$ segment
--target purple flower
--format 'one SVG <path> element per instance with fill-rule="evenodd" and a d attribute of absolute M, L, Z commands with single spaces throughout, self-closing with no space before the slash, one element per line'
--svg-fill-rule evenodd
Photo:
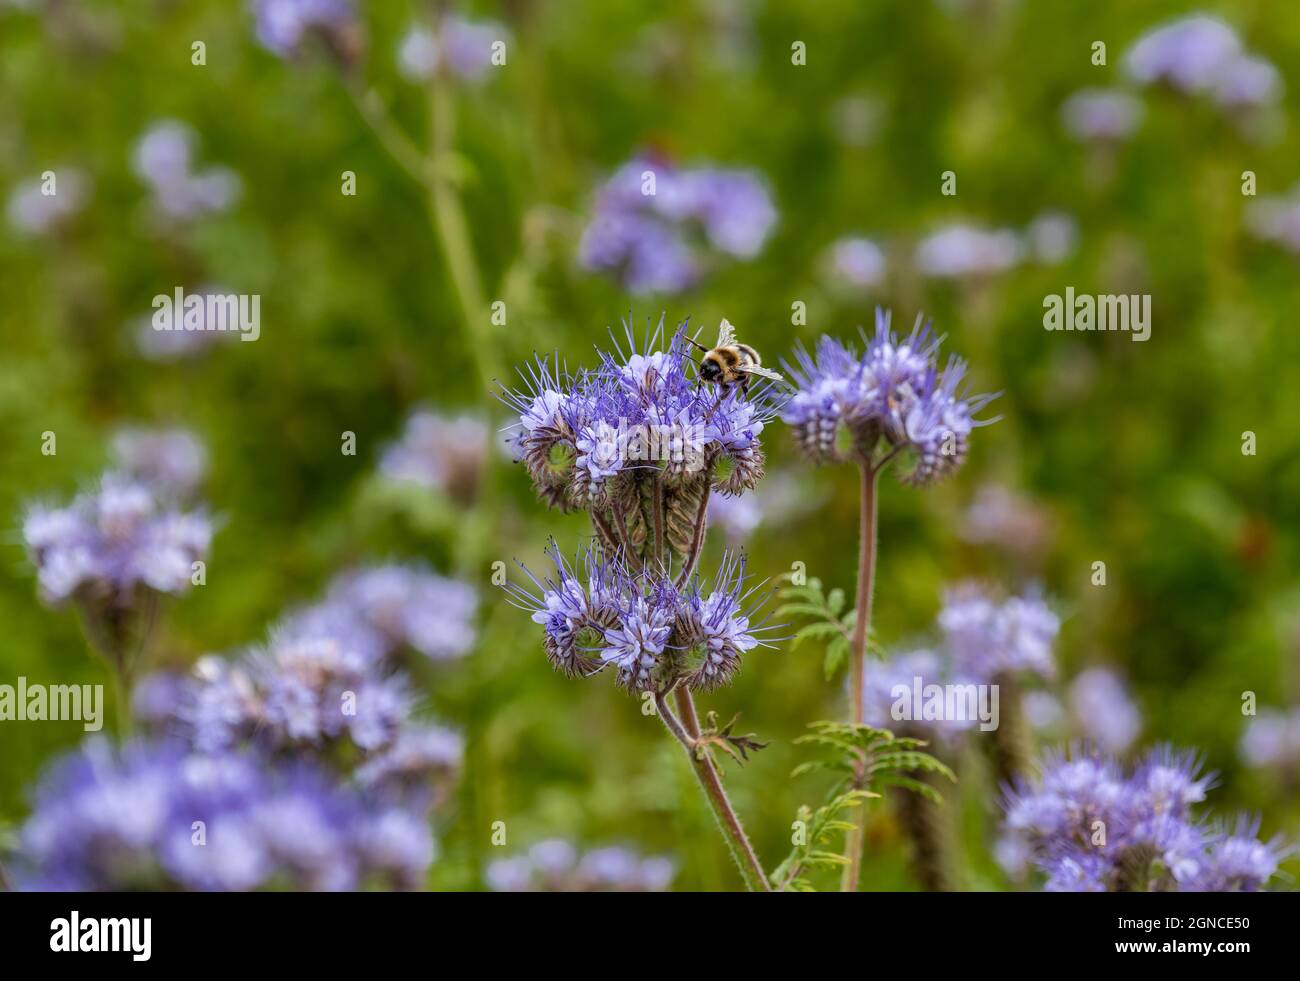
<path fill-rule="evenodd" d="M 1145 34 L 1130 48 L 1125 57 L 1125 67 L 1129 76 L 1140 84 L 1164 83 L 1184 93 L 1205 92 L 1214 86 L 1225 68 L 1241 54 L 1242 45 L 1234 30 L 1220 19 L 1202 15 L 1194 15 L 1167 23 Z"/>
<path fill-rule="evenodd" d="M 847 292 L 857 292 L 869 290 L 880 286 L 885 278 L 887 266 L 885 254 L 876 243 L 864 237 L 853 236 L 839 239 L 829 247 L 826 262 L 829 278 L 833 285 Z"/>
<path fill-rule="evenodd" d="M 1130 136 L 1141 122 L 1144 112 L 1143 104 L 1134 96 L 1121 90 L 1097 89 L 1082 89 L 1070 96 L 1063 105 L 1061 111 L 1064 127 L 1078 141 L 1119 142 Z"/>
<path fill-rule="evenodd" d="M 632 851 L 621 847 L 604 847 L 582 854 L 571 844 L 558 838 L 537 843 L 525 855 L 494 861 L 486 870 L 485 877 L 491 890 L 502 892 L 658 892 L 668 890 L 676 871 L 674 863 L 665 857 L 644 858 Z"/>
<path fill-rule="evenodd" d="M 161 496 L 182 500 L 192 494 L 203 480 L 207 467 L 207 455 L 202 443 L 188 430 L 175 428 L 164 429 L 125 428 L 115 434 L 111 443 L 117 469 L 135 479 L 147 484 Z"/>
<path fill-rule="evenodd" d="M 938 620 L 945 642 L 959 673 L 987 682 L 1004 673 L 1028 673 L 1049 680 L 1056 674 L 1052 646 L 1059 631 L 1059 619 L 1042 600 L 1034 596 L 1014 597 L 1002 602 L 997 601 L 973 584 L 964 584 L 947 592 Z"/>
<path fill-rule="evenodd" d="M 402 75 L 410 81 L 417 82 L 431 80 L 441 67 L 460 81 L 481 82 L 493 66 L 493 44 L 508 42 L 509 34 L 501 24 L 490 21 L 477 22 L 449 14 L 442 19 L 436 32 L 426 27 L 414 26 L 408 31 L 399 48 L 399 65 Z"/>
<path fill-rule="evenodd" d="M 917 268 L 923 276 L 952 279 L 983 277 L 1003 272 L 1016 266 L 1024 256 L 1024 246 L 1017 234 L 1010 229 L 987 230 L 966 224 L 955 224 L 943 228 L 922 239 L 916 246 L 914 260 Z"/>
<path fill-rule="evenodd" d="M 52 171 L 55 179 L 48 185 L 44 177 L 16 185 L 8 200 L 7 211 L 10 224 L 19 231 L 31 235 L 44 235 L 52 233 L 63 227 L 82 209 L 89 194 L 89 180 L 77 168 L 62 168 Z"/>
<path fill-rule="evenodd" d="M 1203 774 L 1197 755 L 1161 747 L 1151 752 L 1126 776 L 1115 762 L 1103 756 L 1077 753 L 1048 755 L 1042 763 L 1040 778 L 1020 781 L 1004 798 L 1005 828 L 1009 836 L 999 852 L 1031 855 L 1047 876 L 1045 889 L 1063 891 L 1183 891 L 1263 888 L 1287 852 L 1278 839 L 1263 845 L 1256 838 L 1258 825 L 1239 821 L 1234 832 L 1210 832 L 1194 813 L 1193 806 L 1203 802 L 1214 778 Z"/>
<path fill-rule="evenodd" d="M 199 512 L 187 513 L 160 507 L 152 489 L 119 474 L 107 474 L 97 490 L 81 495 L 65 508 L 31 507 L 24 518 L 23 535 L 30 557 L 37 570 L 41 593 L 48 603 L 57 604 L 74 597 L 126 607 L 142 592 L 177 594 L 190 588 L 194 562 L 205 559 L 212 534 L 211 522 Z"/>
<path fill-rule="evenodd" d="M 1098 667 L 1082 671 L 1070 685 L 1069 700 L 1071 715 L 1087 740 L 1105 752 L 1115 754 L 1122 753 L 1134 743 L 1142 728 L 1141 715 L 1133 703 L 1123 682 L 1109 669 Z"/>
<path fill-rule="evenodd" d="M 318 890 L 356 889 L 368 884 L 413 888 L 422 881 L 432 860 L 432 843 L 421 819 L 406 812 L 370 804 L 317 769 L 241 753 L 196 754 L 174 741 L 132 742 L 118 751 L 97 738 L 58 762 L 37 787 L 32 814 L 20 832 L 23 888 L 84 891 L 137 889 L 232 890 L 279 888 Z"/>
<path fill-rule="evenodd" d="M 552 543 L 547 553 L 556 566 L 555 578 L 539 578 L 524 567 L 533 589 L 510 583 L 506 588 L 516 606 L 532 612 L 532 619 L 543 627 L 545 649 L 554 667 L 567 674 L 591 675 L 607 665 L 615 668 L 619 683 L 633 691 L 665 691 L 678 681 L 693 689 L 709 689 L 728 682 L 738 669 L 743 654 L 765 642 L 757 636 L 770 628 L 750 624 L 754 610 L 746 605 L 755 590 L 745 588 L 744 560 L 727 556 L 707 589 L 697 577 L 680 586 L 667 576 L 629 572 L 623 564 L 587 549 L 572 565 Z"/>
<path fill-rule="evenodd" d="M 818 463 L 841 459 L 840 433 L 846 433 L 856 451 L 869 454 L 882 438 L 894 451 L 910 453 L 915 463 L 902 479 L 915 484 L 926 484 L 956 470 L 964 460 L 973 428 L 988 423 L 972 418 L 993 396 L 966 397 L 961 390 L 966 365 L 953 357 L 941 371 L 936 360 L 941 341 L 919 317 L 910 335 L 903 338 L 890 331 L 890 313 L 877 309 L 876 332 L 862 352 L 831 337 L 822 336 L 813 355 L 801 347 L 795 353 L 795 365 L 787 367 L 799 389 L 782 411 L 782 419 L 793 428 L 796 442 L 807 457 Z"/>
<path fill-rule="evenodd" d="M 195 133 L 187 126 L 172 119 L 154 124 L 140 139 L 135 148 L 134 168 L 153 193 L 155 210 L 165 218 L 177 221 L 186 221 L 228 209 L 238 197 L 241 187 L 238 177 L 227 168 L 213 167 L 200 171 L 191 170 Z"/>
<path fill-rule="evenodd" d="M 1232 60 L 1224 67 L 1215 81 L 1212 95 L 1216 103 L 1225 109 L 1246 109 L 1274 104 L 1280 99 L 1283 88 L 1282 78 L 1276 67 L 1265 59 L 1251 56 L 1242 56 Z"/>
<path fill-rule="evenodd" d="M 1249 766 L 1285 769 L 1296 765 L 1300 760 L 1300 709 L 1292 709 L 1288 712 L 1267 709 L 1249 721 L 1241 740 L 1240 751 L 1242 758 Z"/>
<path fill-rule="evenodd" d="M 258 39 L 264 47 L 283 58 L 292 58 L 300 54 L 306 40 L 312 35 L 320 36 L 336 54 L 348 61 L 354 54 L 359 42 L 356 37 L 360 29 L 351 3 L 347 0 L 251 0 Z"/>
<path fill-rule="evenodd" d="M 615 342 L 613 352 L 600 352 L 600 367 L 569 373 L 545 358 L 520 373 L 526 384 L 519 390 L 505 392 L 501 399 L 519 415 L 519 433 L 514 443 L 538 491 L 549 504 L 565 509 L 580 507 L 610 511 L 609 520 L 641 528 L 652 527 L 654 519 L 643 507 L 640 489 L 662 479 L 671 485 L 667 508 L 680 507 L 681 515 L 668 515 L 670 547 L 684 553 L 690 546 L 675 529 L 690 528 L 701 496 L 709 487 L 729 495 L 754 487 L 764 470 L 759 436 L 776 410 L 767 384 L 755 385 L 748 394 L 704 384 L 686 366 L 691 362 L 683 325 L 665 339 L 662 321 L 639 349 L 628 326 L 626 352 Z M 666 350 L 655 349 L 667 339 Z"/>
<path fill-rule="evenodd" d="M 282 635 L 300 638 L 322 637 L 336 639 L 368 661 L 386 660 L 403 648 L 411 648 L 434 661 L 455 659 L 468 653 L 477 638 L 474 623 L 479 599 L 471 587 L 460 581 L 442 577 L 418 565 L 387 564 L 362 568 L 340 574 L 332 583 L 323 602 L 291 614 L 279 628 Z"/>
<path fill-rule="evenodd" d="M 579 260 L 583 268 L 617 274 L 627 289 L 635 294 L 679 292 L 696 283 L 702 272 L 702 260 L 709 250 L 739 259 L 752 259 L 761 251 L 778 217 L 766 186 L 757 175 L 747 171 L 710 168 L 680 169 L 646 159 L 635 159 L 622 166 L 597 193 L 595 210 L 579 244 Z"/>

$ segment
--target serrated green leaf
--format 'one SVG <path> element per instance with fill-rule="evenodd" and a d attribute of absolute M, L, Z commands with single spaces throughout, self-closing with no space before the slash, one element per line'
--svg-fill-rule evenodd
<path fill-rule="evenodd" d="M 827 596 L 827 607 L 832 615 L 838 616 L 844 606 L 845 600 L 845 594 L 843 590 L 839 588 L 833 588 Z"/>
<path fill-rule="evenodd" d="M 825 679 L 829 682 L 833 680 L 836 675 L 846 662 L 850 648 L 849 643 L 841 633 L 827 645 L 823 667 Z"/>

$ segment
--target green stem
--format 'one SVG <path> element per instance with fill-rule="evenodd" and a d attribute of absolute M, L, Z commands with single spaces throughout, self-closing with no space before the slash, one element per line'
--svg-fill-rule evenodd
<path fill-rule="evenodd" d="M 860 532 L 856 614 L 850 646 L 851 650 L 850 715 L 854 724 L 862 725 L 864 719 L 864 690 L 866 643 L 870 622 L 877 549 L 877 494 L 879 467 L 873 467 L 869 458 L 860 459 L 861 478 L 860 501 Z M 854 830 L 847 832 L 847 863 L 842 877 L 841 891 L 856 892 L 858 888 L 867 821 L 866 807 L 858 808 L 854 820 Z"/>
<path fill-rule="evenodd" d="M 757 892 L 771 892 L 771 886 L 754 849 L 729 799 L 714 761 L 707 752 L 698 752 L 696 746 L 700 732 L 693 701 L 688 689 L 681 687 L 675 691 L 675 699 L 683 717 L 679 720 L 660 693 L 655 696 L 658 713 L 665 726 L 682 745 L 713 812 L 719 828 L 748 889 Z"/>

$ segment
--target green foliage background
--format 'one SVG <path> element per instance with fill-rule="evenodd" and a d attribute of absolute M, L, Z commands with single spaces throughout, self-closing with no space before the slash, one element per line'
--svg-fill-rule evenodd
<path fill-rule="evenodd" d="M 498 459 L 483 500 L 470 515 L 440 515 L 425 502 L 376 494 L 371 477 L 378 454 L 416 404 L 504 417 L 471 368 L 476 347 L 502 379 L 536 349 L 582 361 L 622 316 L 733 322 L 772 361 L 824 331 L 850 338 L 880 302 L 905 326 L 922 308 L 970 363 L 977 390 L 1000 390 L 998 425 L 976 432 L 971 460 L 953 481 L 923 492 L 884 481 L 875 631 L 886 648 L 926 636 L 945 584 L 972 576 L 1013 588 L 1040 580 L 1066 617 L 1057 653 L 1066 679 L 1087 664 L 1113 664 L 1129 677 L 1145 717 L 1143 740 L 1199 747 L 1222 776 L 1214 808 L 1262 811 L 1265 831 L 1300 834 L 1300 810 L 1290 789 L 1243 770 L 1236 758 L 1245 689 L 1267 706 L 1293 702 L 1300 684 L 1300 341 L 1295 258 L 1245 235 L 1240 173 L 1255 170 L 1261 194 L 1284 193 L 1299 177 L 1300 10 L 1282 0 L 1209 3 L 1293 84 L 1283 107 L 1290 128 L 1273 144 L 1250 143 L 1222 113 L 1160 93 L 1144 95 L 1148 116 L 1105 186 L 1089 180 L 1087 154 L 1062 131 L 1058 107 L 1078 87 L 1121 83 L 1120 54 L 1144 29 L 1194 7 L 1178 2 L 982 2 L 956 12 L 930 0 L 728 3 L 525 0 L 469 7 L 510 25 L 509 63 L 482 86 L 456 92 L 460 187 L 488 296 L 507 300 L 508 326 L 475 325 L 487 342 L 467 339 L 423 193 L 385 153 L 324 58 L 288 65 L 258 47 L 243 3 L 139 1 L 0 10 L 0 187 L 70 164 L 92 175 L 91 203 L 63 236 L 33 241 L 0 227 L 0 516 L 6 539 L 0 570 L 0 680 L 107 682 L 70 615 L 40 607 L 17 533 L 25 501 L 69 496 L 106 465 L 108 436 L 126 422 L 189 425 L 212 452 L 206 496 L 223 519 L 204 586 L 174 605 L 159 656 L 174 665 L 255 642 L 286 606 L 314 598 L 337 569 L 368 557 L 419 556 L 480 583 L 485 601 L 480 646 L 466 661 L 422 673 L 430 710 L 467 733 L 465 783 L 442 827 L 434 887 L 480 887 L 491 821 L 506 820 L 512 848 L 555 835 L 676 855 L 683 890 L 739 885 L 676 747 L 611 681 L 569 682 L 549 670 L 534 628 L 488 584 L 491 561 L 538 561 L 548 534 L 576 547 L 584 523 L 544 513 L 519 470 Z M 687 295 L 636 300 L 575 268 L 576 241 L 596 181 L 646 146 L 683 160 L 758 167 L 772 182 L 781 224 L 758 261 L 727 266 Z M 736 804 L 770 866 L 788 851 L 790 821 L 826 789 L 814 776 L 789 779 L 807 723 L 842 715 L 842 695 L 811 647 L 751 653 L 736 684 L 703 702 L 773 742 L 730 781 Z M 864 232 L 896 249 L 953 219 L 1020 227 L 1048 207 L 1077 217 L 1081 247 L 1062 267 L 1025 266 L 973 290 L 899 276 L 874 295 L 850 302 L 825 290 L 817 259 L 837 235 Z M 852 590 L 856 525 L 854 470 L 802 471 L 779 424 L 767 434 L 771 470 L 795 473 L 810 508 L 759 532 L 749 546 L 755 571 L 772 577 L 803 561 L 812 575 Z M 151 231 L 129 154 L 146 126 L 164 116 L 186 121 L 200 133 L 199 159 L 238 170 L 245 192 L 237 207 L 170 240 Z M 154 294 L 211 280 L 262 297 L 262 339 L 168 366 L 139 358 L 130 335 Z M 1153 296 L 1153 337 L 1051 334 L 1040 327 L 1044 294 L 1118 289 L 1116 254 L 1140 257 L 1126 283 Z M 957 529 L 977 487 L 990 479 L 1016 486 L 1050 514 L 1054 535 L 1038 562 L 962 541 Z M 420 3 L 361 3 L 369 45 L 362 74 L 419 143 L 426 137 L 427 94 L 397 77 L 393 51 Z M 19 823 L 41 764 L 80 739 L 76 724 L 0 726 L 0 820 Z M 968 759 L 957 798 L 970 888 L 1005 888 L 986 847 L 996 790 Z M 887 803 L 872 800 L 864 888 L 910 888 L 903 844 Z M 835 105 L 849 95 L 876 102 L 880 126 L 867 146 L 837 139 Z M 808 326 L 790 326 L 792 301 L 808 303 Z M 957 197 L 939 195 L 942 171 L 957 172 Z M 1108 66 L 1089 63 L 1094 40 L 1108 43 Z M 358 434 L 356 457 L 338 452 L 343 430 Z M 190 65 L 192 41 L 207 43 L 207 67 Z M 42 432 L 57 433 L 58 456 L 40 455 Z M 357 173 L 357 196 L 338 193 L 344 170 Z M 1092 562 L 1108 564 L 1106 587 L 1090 585 Z M 1241 455 L 1244 430 L 1258 434 L 1258 456 Z M 807 66 L 791 65 L 792 41 L 807 44 Z"/>

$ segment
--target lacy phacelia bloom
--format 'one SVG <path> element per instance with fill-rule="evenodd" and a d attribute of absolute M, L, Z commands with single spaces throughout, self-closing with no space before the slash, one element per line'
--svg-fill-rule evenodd
<path fill-rule="evenodd" d="M 1213 779 L 1202 774 L 1197 756 L 1163 747 L 1152 751 L 1128 774 L 1107 757 L 1082 754 L 1049 756 L 1043 763 L 1039 779 L 1020 781 L 1004 800 L 1006 831 L 1020 846 L 999 849 L 1004 855 L 1022 854 L 1031 858 L 1047 876 L 1045 889 L 1061 891 L 1177 891 L 1256 890 L 1264 887 L 1287 852 L 1277 841 L 1262 844 L 1256 838 L 1257 825 L 1239 823 L 1233 832 L 1215 831 L 1197 820 L 1192 807 L 1204 801 Z"/>
<path fill-rule="evenodd" d="M 80 171 L 72 168 L 60 168 L 53 172 L 53 180 L 48 182 L 42 177 L 16 186 L 9 197 L 7 208 L 8 220 L 16 230 L 32 235 L 43 235 L 51 233 L 68 223 L 82 208 L 88 196 L 89 181 Z"/>
<path fill-rule="evenodd" d="M 520 415 L 514 445 L 544 501 L 562 509 L 589 509 L 603 545 L 612 553 L 624 548 L 630 561 L 649 558 L 660 536 L 665 547 L 682 556 L 696 551 L 710 491 L 733 495 L 754 487 L 763 474 L 764 459 L 759 436 L 775 412 L 768 384 L 753 385 L 747 396 L 736 386 L 726 391 L 702 383 L 686 367 L 690 360 L 682 327 L 673 334 L 665 350 L 656 350 L 664 340 L 662 322 L 639 353 L 628 329 L 629 352 L 602 353 L 600 367 L 571 374 L 542 359 L 525 374 L 526 388 L 505 394 L 503 400 Z"/>
<path fill-rule="evenodd" d="M 1144 114 L 1143 104 L 1134 96 L 1121 90 L 1099 89 L 1083 89 L 1070 96 L 1062 106 L 1061 113 L 1064 126 L 1071 136 L 1082 142 L 1119 142 L 1130 136 L 1141 122 Z"/>
<path fill-rule="evenodd" d="M 1142 719 L 1123 682 L 1115 673 L 1105 668 L 1097 667 L 1082 671 L 1070 685 L 1069 696 L 1070 712 L 1076 727 L 1089 744 L 1096 746 L 1104 752 L 1117 754 L 1126 751 L 1136 740 L 1142 728 Z"/>
<path fill-rule="evenodd" d="M 128 428 L 116 432 L 111 443 L 116 469 L 152 487 L 160 496 L 176 499 L 188 498 L 198 487 L 206 474 L 207 455 L 202 443 L 189 430 Z"/>
<path fill-rule="evenodd" d="M 896 655 L 886 660 L 868 660 L 865 668 L 863 695 L 863 720 L 869 725 L 897 731 L 901 728 L 939 738 L 950 738 L 972 729 L 979 724 L 978 703 L 972 704 L 964 701 L 959 711 L 952 713 L 932 711 L 927 718 L 927 706 L 932 710 L 943 704 L 944 694 L 941 690 L 937 702 L 925 700 L 927 686 L 966 685 L 975 683 L 952 676 L 950 663 L 946 657 L 930 650 L 917 650 Z M 922 701 L 918 707 L 913 693 L 920 693 Z"/>
<path fill-rule="evenodd" d="M 1060 628 L 1060 620 L 1042 599 L 1032 595 L 997 601 L 972 584 L 965 584 L 948 591 L 938 618 L 945 644 L 958 674 L 988 682 L 1000 676 L 1026 673 L 1048 680 L 1054 679 L 1056 670 L 1052 648 Z"/>
<path fill-rule="evenodd" d="M 347 66 L 359 55 L 361 44 L 361 29 L 351 3 L 347 0 L 252 0 L 257 36 L 262 45 L 280 57 L 289 58 L 299 56 L 308 37 L 319 37 L 334 56 Z"/>
<path fill-rule="evenodd" d="M 493 66 L 494 46 L 506 44 L 510 36 L 502 25 L 489 21 L 477 22 L 451 15 L 443 18 L 437 32 L 421 26 L 412 27 L 401 42 L 398 54 L 399 70 L 408 81 L 428 81 L 441 69 L 461 81 L 477 82 L 482 80 Z"/>
<path fill-rule="evenodd" d="M 182 123 L 169 120 L 154 124 L 139 140 L 134 151 L 134 169 L 152 191 L 156 211 L 167 219 L 185 221 L 227 209 L 237 198 L 241 188 L 239 178 L 228 168 L 212 167 L 199 171 L 192 170 L 195 133 Z"/>
<path fill-rule="evenodd" d="M 433 858 L 433 841 L 421 815 L 363 800 L 356 792 L 338 785 L 323 772 L 299 763 L 279 763 L 247 753 L 197 753 L 171 742 L 134 742 L 117 751 L 101 740 L 93 740 L 55 765 L 36 790 L 33 812 L 19 834 L 24 865 L 18 869 L 20 887 L 56 891 L 134 890 L 247 890 L 265 888 L 308 890 L 353 890 L 371 886 L 414 888 L 422 883 Z"/>
<path fill-rule="evenodd" d="M 978 278 L 1004 272 L 1016 266 L 1024 257 L 1024 245 L 1017 233 L 1009 229 L 988 230 L 968 225 L 958 224 L 943 228 L 922 239 L 916 246 L 914 260 L 918 271 L 927 277 L 950 279 Z"/>
<path fill-rule="evenodd" d="M 104 603 L 119 609 L 133 604 L 141 591 L 176 594 L 191 587 L 194 563 L 206 558 L 213 527 L 205 515 L 161 507 L 152 489 L 123 475 L 106 474 L 97 490 L 79 496 L 71 505 L 61 508 L 31 507 L 23 523 L 23 537 L 37 573 L 42 596 L 53 605 L 73 597 L 95 604 Z"/>
<path fill-rule="evenodd" d="M 659 857 L 644 858 L 627 849 L 615 847 L 595 849 L 581 855 L 568 841 L 553 839 L 535 844 L 525 855 L 495 861 L 488 866 L 485 877 L 490 889 L 500 892 L 660 892 L 668 889 L 676 872 L 674 864 L 670 859 Z"/>
<path fill-rule="evenodd" d="M 379 465 L 380 472 L 389 479 L 410 482 L 446 493 L 457 501 L 468 503 L 474 499 L 486 464 L 489 447 L 489 429 L 481 419 L 467 415 L 449 418 L 424 409 L 410 415 L 400 440 L 385 449 Z"/>
<path fill-rule="evenodd" d="M 696 283 L 703 270 L 696 232 L 715 251 L 738 259 L 752 259 L 760 252 L 777 219 L 776 211 L 764 182 L 749 171 L 706 168 L 680 170 L 663 163 L 638 158 L 622 166 L 598 193 L 593 217 L 583 233 L 578 253 L 584 268 L 614 273 L 631 293 L 677 293 Z"/>
<path fill-rule="evenodd" d="M 442 577 L 418 565 L 391 564 L 368 567 L 343 573 L 332 582 L 323 602 L 292 613 L 278 628 L 281 635 L 302 638 L 322 637 L 336 639 L 372 663 L 388 659 L 404 648 L 410 648 L 435 661 L 455 659 L 468 653 L 477 637 L 474 622 L 479 600 L 473 588 L 461 581 Z"/>
<path fill-rule="evenodd" d="M 771 628 L 751 623 L 754 609 L 747 605 L 755 589 L 745 589 L 744 560 L 727 556 L 707 590 L 697 578 L 679 587 L 669 577 L 629 572 L 624 565 L 588 549 L 571 564 L 553 543 L 547 552 L 557 568 L 554 578 L 539 578 L 524 569 L 536 591 L 510 583 L 506 588 L 516 605 L 531 612 L 533 620 L 543 628 L 546 654 L 557 670 L 569 675 L 589 675 L 609 666 L 616 671 L 619 683 L 630 690 L 664 692 L 679 683 L 693 689 L 709 689 L 728 682 L 739 667 L 743 653 L 767 643 L 759 637 Z"/>
<path fill-rule="evenodd" d="M 862 352 L 829 336 L 821 337 L 813 354 L 800 347 L 789 370 L 799 389 L 782 410 L 782 420 L 792 427 L 800 449 L 816 463 L 842 459 L 841 433 L 847 434 L 857 452 L 870 454 L 882 439 L 894 450 L 909 452 L 915 463 L 903 480 L 924 485 L 956 470 L 966 457 L 973 428 L 988 423 L 972 417 L 995 396 L 966 397 L 961 390 L 966 365 L 953 357 L 941 371 L 936 362 L 941 341 L 919 317 L 911 334 L 902 339 L 890 330 L 890 314 L 877 310 L 876 332 Z"/>

